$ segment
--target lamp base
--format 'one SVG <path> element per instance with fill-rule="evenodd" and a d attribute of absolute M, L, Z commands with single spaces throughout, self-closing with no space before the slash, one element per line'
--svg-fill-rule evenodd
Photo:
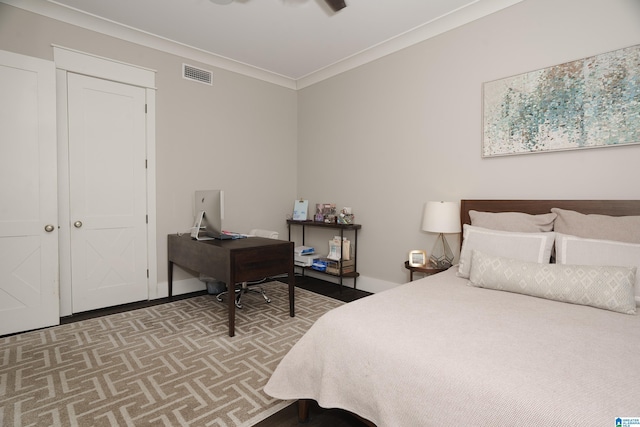
<path fill-rule="evenodd" d="M 430 262 L 433 267 L 441 269 L 446 269 L 451 267 L 453 263 L 454 256 L 445 238 L 443 233 L 440 233 L 433 248 L 431 252 L 430 258 Z"/>

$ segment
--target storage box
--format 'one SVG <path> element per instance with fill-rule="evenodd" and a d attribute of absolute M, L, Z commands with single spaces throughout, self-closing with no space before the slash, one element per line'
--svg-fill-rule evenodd
<path fill-rule="evenodd" d="M 337 275 L 351 273 L 355 272 L 355 260 L 345 260 L 339 261 L 327 259 L 323 259 L 326 263 L 326 272 Z M 343 269 L 341 274 L 340 269 Z"/>

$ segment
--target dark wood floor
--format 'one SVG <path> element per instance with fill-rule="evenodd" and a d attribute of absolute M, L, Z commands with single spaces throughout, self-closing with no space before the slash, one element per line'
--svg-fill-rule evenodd
<path fill-rule="evenodd" d="M 350 302 L 369 295 L 371 293 L 357 289 L 353 289 L 353 283 L 352 279 L 344 279 L 344 284 L 341 288 L 338 284 L 332 283 L 307 276 L 296 276 L 296 287 L 298 287 L 346 302 Z"/>
<path fill-rule="evenodd" d="M 356 300 L 371 294 L 368 292 L 352 288 L 352 281 L 350 280 L 341 287 L 337 284 L 317 279 L 307 276 L 296 275 L 296 287 L 308 290 L 343 301 L 348 302 Z M 110 307 L 79 313 L 64 317 L 60 319 L 61 324 L 67 324 L 83 320 L 126 311 L 141 308 L 162 304 L 169 302 L 169 298 L 154 299 L 156 300 L 138 302 Z M 174 296 L 172 300 L 177 300 L 184 299 L 206 294 L 206 291 L 201 291 L 180 295 Z"/>
<path fill-rule="evenodd" d="M 308 423 L 299 423 L 297 416 L 297 403 L 292 404 L 268 418 L 254 425 L 253 427 L 349 427 L 367 427 L 367 424 L 361 421 L 355 416 L 345 411 L 337 409 L 325 409 L 318 406 L 314 401 L 310 407 Z"/>
<path fill-rule="evenodd" d="M 347 302 L 353 301 L 371 294 L 370 293 L 353 288 L 352 280 L 346 280 L 342 287 L 336 284 L 307 276 L 296 275 L 296 287 L 304 289 Z M 303 426 L 312 427 L 366 427 L 366 424 L 350 413 L 337 409 L 324 409 L 313 403 L 310 408 L 309 415 L 309 421 Z M 80 313 L 61 318 L 61 324 L 65 324 L 106 315 L 165 303 L 170 301 L 167 297 L 155 300 L 139 302 Z M 277 427 L 302 426 L 298 422 L 296 402 L 269 417 L 253 427 Z M 203 291 L 173 297 L 173 300 L 189 298 L 207 293 Z"/>

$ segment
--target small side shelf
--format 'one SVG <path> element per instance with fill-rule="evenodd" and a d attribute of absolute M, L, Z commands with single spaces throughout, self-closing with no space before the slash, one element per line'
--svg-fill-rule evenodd
<path fill-rule="evenodd" d="M 405 261 L 405 268 L 410 271 L 410 281 L 413 281 L 413 276 L 414 272 L 421 273 L 428 276 L 429 275 L 436 274 L 447 270 L 447 268 L 438 268 L 429 266 L 421 267 L 414 267 L 409 265 L 409 261 Z"/>
<path fill-rule="evenodd" d="M 287 220 L 288 232 L 288 240 L 291 241 L 291 226 L 298 226 L 302 227 L 302 245 L 305 245 L 305 229 L 308 227 L 317 228 L 336 229 L 340 231 L 341 242 L 345 236 L 345 231 L 353 233 L 352 247 L 353 251 L 354 268 L 354 272 L 336 274 L 328 272 L 323 272 L 311 269 L 311 267 L 304 267 L 296 266 L 297 268 L 301 268 L 304 276 L 304 270 L 310 270 L 316 273 L 324 274 L 339 278 L 341 287 L 343 282 L 343 278 L 348 278 L 353 279 L 353 288 L 356 289 L 356 280 L 359 275 L 357 271 L 357 238 L 358 230 L 362 228 L 360 224 L 348 224 L 330 223 L 318 222 L 309 220 L 303 221 Z"/>

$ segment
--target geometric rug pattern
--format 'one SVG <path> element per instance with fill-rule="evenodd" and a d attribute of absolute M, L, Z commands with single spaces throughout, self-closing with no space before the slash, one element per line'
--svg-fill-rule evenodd
<path fill-rule="evenodd" d="M 0 426 L 252 426 L 291 403 L 271 398 L 262 390 L 277 365 L 287 352 L 321 315 L 345 303 L 299 288 L 295 290 L 296 318 L 289 317 L 288 286 L 277 281 L 263 285 L 272 301 L 269 305 L 257 294 L 243 295 L 243 309 L 236 310 L 236 336 L 228 337 L 227 305 L 219 302 L 211 295 L 204 295 L 130 311 L 0 338 Z"/>

